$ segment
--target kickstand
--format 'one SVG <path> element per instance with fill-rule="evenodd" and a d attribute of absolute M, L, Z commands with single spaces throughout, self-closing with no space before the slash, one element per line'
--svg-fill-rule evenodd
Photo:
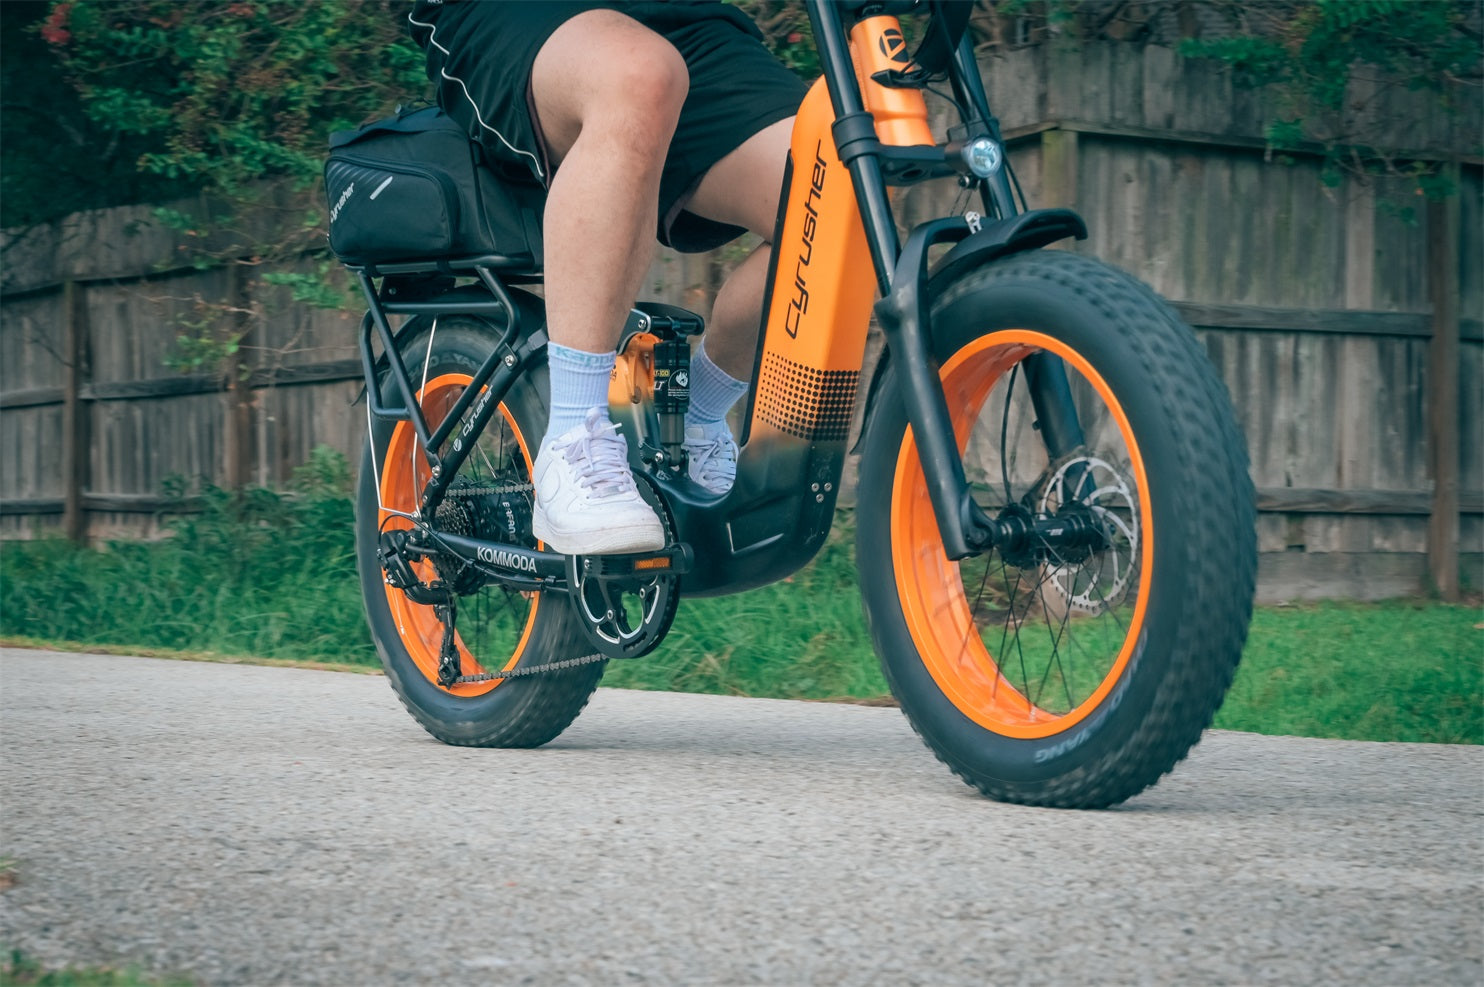
<path fill-rule="evenodd" d="M 438 682 L 445 688 L 451 687 L 461 675 L 461 659 L 456 640 L 455 625 L 457 613 L 457 596 L 450 592 L 443 603 L 435 604 L 434 612 L 443 625 L 443 634 L 439 656 Z"/>

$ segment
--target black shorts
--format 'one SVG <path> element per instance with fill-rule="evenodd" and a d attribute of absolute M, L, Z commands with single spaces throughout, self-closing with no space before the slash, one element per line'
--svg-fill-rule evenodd
<path fill-rule="evenodd" d="M 495 165 L 548 182 L 551 170 L 530 103 L 530 75 L 537 53 L 556 28 L 576 14 L 594 8 L 614 9 L 635 18 L 666 38 L 684 56 L 691 84 L 661 176 L 658 238 L 664 244 L 689 253 L 713 249 L 746 231 L 708 220 L 680 208 L 712 166 L 759 131 L 794 114 L 808 88 L 767 51 L 755 26 L 736 7 L 714 2 L 586 2 L 434 2 L 419 0 L 409 18 L 413 36 L 427 52 L 428 76 L 437 84 L 439 104 L 478 139 Z"/>

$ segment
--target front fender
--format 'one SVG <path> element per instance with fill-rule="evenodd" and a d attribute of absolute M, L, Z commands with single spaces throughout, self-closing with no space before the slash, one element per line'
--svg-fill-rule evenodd
<path fill-rule="evenodd" d="M 979 231 L 962 238 L 937 262 L 927 276 L 929 297 L 936 297 L 945 286 L 964 272 L 1002 257 L 1041 247 L 1068 237 L 1082 240 L 1087 238 L 1086 223 L 1071 209 L 1056 208 L 1035 210 L 984 224 Z M 866 393 L 865 421 L 878 397 L 882 380 L 891 358 L 891 351 L 887 346 L 876 362 Z M 850 452 L 858 452 L 864 432 L 863 428 Z"/>
<path fill-rule="evenodd" d="M 985 223 L 979 231 L 961 240 L 937 262 L 928 275 L 930 295 L 936 294 L 935 289 L 965 271 L 1004 256 L 1041 247 L 1072 236 L 1080 241 L 1088 236 L 1085 223 L 1077 213 L 1068 208 L 1034 210 L 1005 219 Z"/>

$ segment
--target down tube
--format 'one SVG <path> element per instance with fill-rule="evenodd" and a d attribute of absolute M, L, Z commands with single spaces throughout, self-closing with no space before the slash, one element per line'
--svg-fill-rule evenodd
<path fill-rule="evenodd" d="M 818 81 L 805 98 L 794 125 L 784 213 L 775 240 L 772 274 L 736 485 L 720 503 L 688 502 L 683 495 L 672 501 L 681 535 L 696 551 L 697 566 L 683 583 L 686 594 L 716 594 L 733 592 L 777 581 L 810 561 L 828 535 L 836 501 L 876 287 L 875 275 L 849 172 L 836 155 L 831 128 L 834 117 L 825 85 Z"/>

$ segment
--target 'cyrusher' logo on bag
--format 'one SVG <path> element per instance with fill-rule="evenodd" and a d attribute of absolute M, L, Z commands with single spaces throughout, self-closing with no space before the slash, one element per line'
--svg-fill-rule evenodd
<path fill-rule="evenodd" d="M 331 224 L 335 222 L 342 208 L 353 194 L 354 190 L 354 181 L 344 189 L 339 198 L 330 211 L 330 218 Z"/>

